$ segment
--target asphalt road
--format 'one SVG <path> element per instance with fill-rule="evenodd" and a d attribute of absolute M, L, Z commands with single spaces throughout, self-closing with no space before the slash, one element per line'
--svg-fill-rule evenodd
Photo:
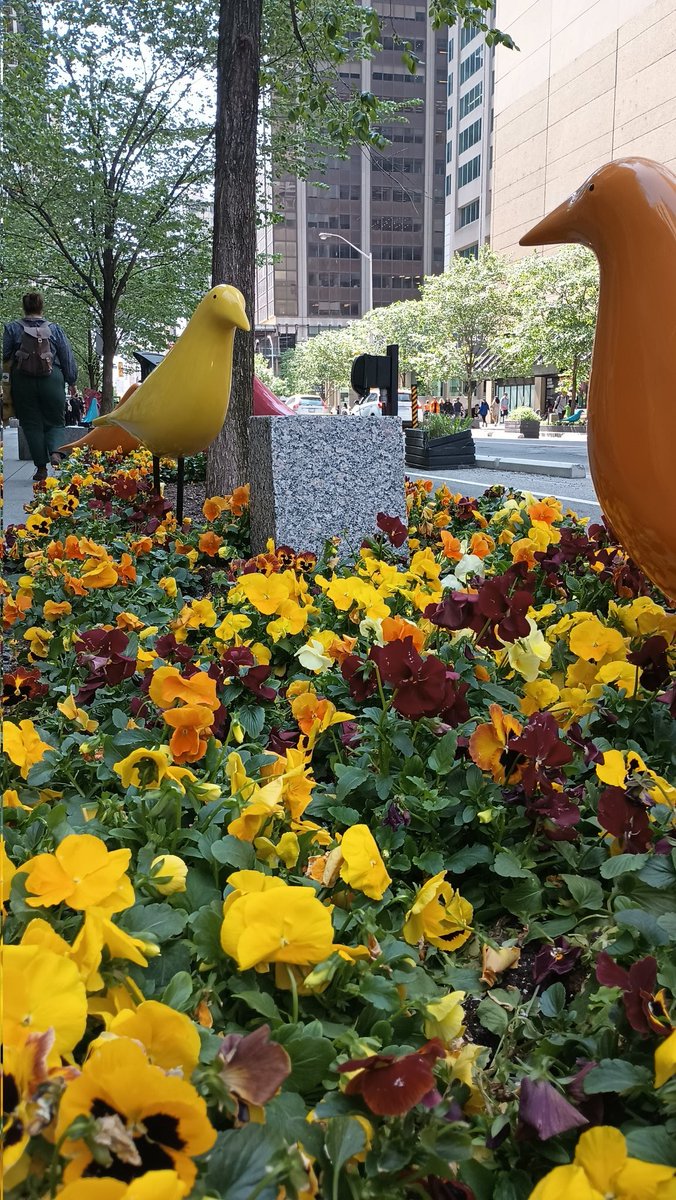
<path fill-rule="evenodd" d="M 478 454 L 493 455 L 522 460 L 526 459 L 569 462 L 583 465 L 588 473 L 587 440 L 583 437 L 572 439 L 551 437 L 535 439 L 517 438 L 509 438 L 481 430 L 473 432 Z"/>

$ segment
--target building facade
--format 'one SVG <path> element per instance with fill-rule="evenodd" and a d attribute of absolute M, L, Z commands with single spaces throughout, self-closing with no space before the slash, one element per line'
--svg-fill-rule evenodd
<path fill-rule="evenodd" d="M 676 170 L 676 2 L 665 0 L 497 0 L 496 24 L 511 34 L 520 51 L 497 48 L 495 55 L 494 132 L 494 162 L 492 188 L 491 243 L 495 250 L 515 257 L 527 252 L 517 244 L 522 233 L 570 194 L 590 173 L 605 162 L 632 154 L 655 159 Z"/>
<path fill-rule="evenodd" d="M 331 160 L 323 176 L 307 182 L 291 178 L 266 182 L 269 199 L 284 219 L 260 233 L 259 252 L 267 256 L 257 278 L 256 325 L 258 347 L 268 358 L 325 329 L 340 327 L 363 315 L 370 308 L 417 297 L 422 276 L 443 271 L 445 242 L 449 68 L 449 32 L 432 30 L 424 0 L 407 4 L 394 0 L 374 0 L 381 19 L 383 50 L 373 60 L 344 65 L 341 73 L 345 84 L 402 103 L 406 119 L 380 126 L 389 143 L 382 152 L 355 146 L 346 160 Z M 402 62 L 402 38 L 408 42 L 421 66 L 413 75 Z"/>
<path fill-rule="evenodd" d="M 479 248 L 489 239 L 491 198 L 492 134 L 493 50 L 486 46 L 483 34 L 474 26 L 460 27 L 449 30 L 448 57 L 444 252 L 445 264 L 449 263 L 455 253 L 477 256 Z"/>

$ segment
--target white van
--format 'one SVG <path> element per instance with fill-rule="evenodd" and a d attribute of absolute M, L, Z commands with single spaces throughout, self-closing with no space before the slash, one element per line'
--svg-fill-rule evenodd
<path fill-rule="evenodd" d="M 380 393 L 372 390 L 364 399 L 357 402 L 352 411 L 351 416 L 362 416 L 375 417 L 382 416 L 383 403 L 380 398 Z M 398 415 L 404 426 L 411 425 L 411 397 L 410 390 L 403 389 L 398 392 Z"/>

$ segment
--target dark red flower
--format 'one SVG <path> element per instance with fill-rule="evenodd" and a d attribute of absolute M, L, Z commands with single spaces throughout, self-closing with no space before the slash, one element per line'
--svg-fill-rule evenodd
<path fill-rule="evenodd" d="M 156 655 L 168 661 L 176 661 L 186 664 L 193 658 L 194 651 L 185 643 L 178 643 L 173 633 L 169 633 L 160 636 L 156 641 L 155 646 Z"/>
<path fill-rule="evenodd" d="M 660 635 L 654 635 L 646 640 L 640 648 L 627 656 L 627 661 L 641 668 L 641 683 L 644 688 L 654 692 L 668 683 L 670 675 L 669 665 L 667 657 L 667 641 Z"/>
<path fill-rule="evenodd" d="M 383 819 L 383 823 L 392 829 L 396 830 L 402 827 L 407 827 L 411 821 L 411 815 L 409 811 L 403 808 L 395 801 L 389 804 Z"/>
<path fill-rule="evenodd" d="M 398 517 L 391 517 L 382 512 L 377 514 L 376 522 L 379 529 L 386 534 L 387 538 L 394 547 L 401 547 L 408 536 L 408 529 L 405 523 Z"/>
<path fill-rule="evenodd" d="M 510 749 L 521 756 L 521 782 L 527 796 L 531 796 L 544 778 L 561 778 L 561 768 L 573 759 L 573 751 L 559 736 L 559 727 L 551 713 L 535 712 L 529 719 L 521 734 L 517 737 L 510 740 Z"/>
<path fill-rule="evenodd" d="M 282 756 L 286 755 L 288 749 L 296 748 L 300 737 L 300 733 L 298 729 L 281 729 L 278 727 L 272 727 L 268 738 L 267 749 Z"/>
<path fill-rule="evenodd" d="M 317 564 L 317 556 L 314 552 L 305 550 L 298 553 L 295 558 L 294 567 L 296 571 L 305 574 L 309 574 L 313 572 Z"/>
<path fill-rule="evenodd" d="M 240 682 L 246 689 L 259 699 L 270 701 L 275 699 L 277 694 L 276 690 L 270 687 L 264 686 L 267 679 L 270 674 L 270 667 L 263 665 L 250 667 L 244 674 L 240 674 Z"/>
<path fill-rule="evenodd" d="M 119 629 L 107 630 L 100 628 L 95 628 L 78 635 L 74 644 L 78 664 L 89 666 L 89 674 L 80 688 L 76 696 L 77 703 L 88 703 L 99 688 L 106 685 L 114 686 L 133 675 L 136 670 L 136 660 L 123 654 L 128 645 L 128 635 Z"/>
<path fill-rule="evenodd" d="M 554 976 L 561 976 L 569 973 L 577 963 L 581 953 L 580 947 L 572 947 L 565 937 L 558 937 L 553 944 L 541 947 L 536 954 L 533 964 L 533 980 L 539 986 Z"/>
<path fill-rule="evenodd" d="M 413 719 L 435 715 L 440 712 L 446 693 L 446 665 L 432 654 L 423 659 L 414 647 L 412 638 L 406 638 L 400 641 L 394 641 L 383 647 L 372 647 L 369 657 L 377 665 L 382 681 L 394 688 L 393 707 L 403 716 Z"/>
<path fill-rule="evenodd" d="M 242 668 L 252 668 L 255 664 L 255 659 L 253 654 L 249 647 L 243 646 L 233 646 L 224 652 L 221 657 L 220 664 L 222 668 L 222 674 L 224 679 L 230 678 L 234 676 L 239 676 Z"/>
<path fill-rule="evenodd" d="M 419 1050 L 400 1057 L 376 1054 L 369 1058 L 352 1060 L 337 1067 L 340 1073 L 358 1072 L 348 1083 L 345 1090 L 347 1095 L 361 1095 L 369 1110 L 379 1116 L 399 1116 L 405 1114 L 421 1101 L 431 1107 L 440 1101 L 432 1069 L 436 1060 L 445 1056 L 445 1049 L 439 1039 L 431 1039 Z"/>
<path fill-rule="evenodd" d="M 341 673 L 348 683 L 351 696 L 357 703 L 362 703 L 377 690 L 376 673 L 372 663 L 361 659 L 355 654 L 345 656 L 341 665 Z"/>
<path fill-rule="evenodd" d="M 449 1180 L 433 1177 L 422 1180 L 421 1184 L 432 1200 L 476 1200 L 475 1194 L 469 1186 L 457 1180 Z"/>
<path fill-rule="evenodd" d="M 519 1118 L 521 1123 L 536 1133 L 539 1140 L 544 1141 L 566 1132 L 571 1129 L 587 1125 L 588 1121 L 565 1098 L 554 1086 L 546 1081 L 534 1081 L 523 1079 L 520 1086 L 519 1107 Z"/>
<path fill-rule="evenodd" d="M 653 956 L 648 956 L 636 962 L 627 970 L 623 968 L 606 952 L 602 951 L 598 957 L 596 965 L 596 977 L 599 983 L 608 987 L 618 987 L 622 989 L 624 1010 L 628 1021 L 632 1028 L 642 1034 L 656 1033 L 662 1036 L 668 1036 L 673 1030 L 667 1014 L 663 991 L 656 992 L 657 972 L 657 962 Z"/>
<path fill-rule="evenodd" d="M 473 617 L 476 609 L 477 595 L 459 592 L 447 592 L 440 603 L 428 605 L 424 613 L 425 618 L 438 627 L 453 631 L 465 628 L 473 628 Z"/>
<path fill-rule="evenodd" d="M 283 570 L 294 566 L 296 558 L 296 551 L 291 547 L 287 545 L 283 545 L 276 548 L 275 552 L 279 565 Z"/>
<path fill-rule="evenodd" d="M 611 834 L 619 840 L 622 851 L 629 853 L 642 853 L 650 847 L 652 840 L 648 808 L 649 804 L 643 801 L 640 795 L 636 796 L 620 787 L 608 786 L 599 796 L 597 816 L 599 823 L 605 831 Z"/>
<path fill-rule="evenodd" d="M 662 694 L 657 698 L 659 702 L 667 705 L 669 711 L 672 718 L 676 719 L 676 679 L 668 690 Z"/>
<path fill-rule="evenodd" d="M 469 691 L 469 684 L 461 681 L 458 673 L 447 669 L 446 676 L 445 691 L 439 714 L 442 720 L 451 728 L 455 728 L 469 719 L 470 713 L 465 694 Z"/>

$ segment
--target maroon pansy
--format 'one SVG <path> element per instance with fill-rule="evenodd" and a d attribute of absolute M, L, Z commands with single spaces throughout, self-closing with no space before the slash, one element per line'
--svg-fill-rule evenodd
<path fill-rule="evenodd" d="M 408 526 L 398 517 L 392 517 L 381 512 L 377 514 L 376 522 L 379 529 L 384 532 L 391 544 L 397 548 L 402 546 L 408 536 Z"/>
<path fill-rule="evenodd" d="M 362 660 L 357 655 L 351 654 L 345 657 L 341 665 L 341 672 L 344 678 L 348 683 L 351 696 L 357 703 L 364 703 L 377 689 L 376 673 L 372 663 Z"/>
<path fill-rule="evenodd" d="M 271 728 L 267 745 L 268 750 L 281 756 L 285 756 L 288 750 L 297 747 L 300 736 L 299 729 L 281 729 L 275 726 Z"/>
<path fill-rule="evenodd" d="M 569 973 L 577 963 L 581 954 L 580 948 L 572 946 L 565 937 L 558 937 L 552 945 L 546 945 L 540 948 L 536 954 L 533 964 L 533 978 L 537 986 L 549 981 L 554 976 L 558 977 Z"/>
<path fill-rule="evenodd" d="M 642 853 L 649 849 L 652 840 L 649 813 L 649 802 L 645 802 L 640 795 L 633 794 L 620 787 L 608 785 L 599 796 L 597 814 L 599 823 L 605 831 L 618 839 L 622 852 L 631 853 Z"/>
<path fill-rule="evenodd" d="M 42 683 L 39 671 L 35 669 L 18 668 L 13 672 L 4 674 L 3 683 L 2 704 L 10 707 L 29 699 L 35 699 L 48 694 L 48 687 Z"/>
<path fill-rule="evenodd" d="M 441 660 L 432 655 L 423 658 L 414 647 L 412 637 L 394 641 L 383 647 L 372 647 L 369 657 L 377 666 L 382 680 L 394 688 L 393 706 L 401 715 L 415 720 L 427 716 L 437 715 L 440 711 L 446 694 L 446 666 Z"/>
<path fill-rule="evenodd" d="M 627 1019 L 632 1028 L 642 1034 L 656 1033 L 665 1037 L 673 1031 L 666 1008 L 664 993 L 655 991 L 657 979 L 657 962 L 653 956 L 648 956 L 636 962 L 627 970 L 623 968 L 606 952 L 602 951 L 597 958 L 596 969 L 596 980 L 604 986 L 621 988 L 623 1004 Z"/>
<path fill-rule="evenodd" d="M 669 663 L 667 657 L 668 646 L 666 640 L 660 635 L 655 635 L 648 638 L 639 649 L 627 655 L 627 661 L 641 669 L 641 685 L 649 691 L 655 691 L 667 684 L 670 677 Z"/>
<path fill-rule="evenodd" d="M 352 1060 L 337 1067 L 340 1073 L 358 1072 L 348 1083 L 345 1090 L 347 1095 L 361 1095 L 369 1110 L 379 1116 L 402 1116 L 420 1102 L 431 1108 L 440 1101 L 432 1069 L 436 1060 L 445 1056 L 444 1046 L 439 1039 L 431 1039 L 419 1050 L 400 1057 L 377 1054 L 365 1059 Z"/>
<path fill-rule="evenodd" d="M 256 697 L 262 700 L 270 701 L 275 699 L 277 694 L 276 690 L 268 686 L 265 686 L 265 682 L 268 678 L 270 674 L 270 667 L 263 665 L 250 667 L 244 674 L 240 674 L 240 681 L 243 686 Z"/>
<path fill-rule="evenodd" d="M 115 686 L 136 672 L 136 660 L 122 653 L 128 648 L 128 635 L 119 629 L 107 630 L 101 628 L 95 628 L 78 635 L 74 643 L 78 665 L 89 667 L 89 674 L 76 695 L 76 703 L 88 703 L 99 688 L 106 685 Z"/>

